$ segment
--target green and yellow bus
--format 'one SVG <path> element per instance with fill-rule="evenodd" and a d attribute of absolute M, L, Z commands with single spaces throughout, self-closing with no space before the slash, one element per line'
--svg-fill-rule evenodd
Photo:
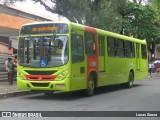
<path fill-rule="evenodd" d="M 86 94 L 89 96 L 93 95 L 95 88 L 102 86 L 117 84 L 121 84 L 127 87 L 132 87 L 135 80 L 143 80 L 147 76 L 148 72 L 148 61 L 146 41 L 137 39 L 130 37 L 103 30 L 70 22 L 39 22 L 37 23 L 26 24 L 22 26 L 19 35 L 18 55 L 17 76 L 17 85 L 18 89 L 38 91 L 44 91 L 44 93 L 49 94 L 53 93 L 55 91 L 65 91 L 67 92 L 79 90 L 86 90 Z"/>

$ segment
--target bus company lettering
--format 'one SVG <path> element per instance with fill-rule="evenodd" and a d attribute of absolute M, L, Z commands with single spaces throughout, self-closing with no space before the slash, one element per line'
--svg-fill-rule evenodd
<path fill-rule="evenodd" d="M 96 66 L 96 62 L 95 61 L 91 61 L 90 64 L 90 66 Z"/>
<path fill-rule="evenodd" d="M 134 64 L 133 63 L 129 63 L 129 66 L 134 67 Z"/>

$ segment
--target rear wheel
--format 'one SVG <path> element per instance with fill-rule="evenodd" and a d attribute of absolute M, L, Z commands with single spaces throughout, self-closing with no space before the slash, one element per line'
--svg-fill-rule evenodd
<path fill-rule="evenodd" d="M 129 73 L 128 82 L 126 83 L 122 83 L 121 86 L 125 88 L 129 88 L 133 87 L 134 77 L 133 73 L 131 72 Z"/>
<path fill-rule="evenodd" d="M 95 88 L 95 82 L 93 76 L 90 76 L 88 80 L 88 87 L 86 91 L 86 95 L 88 96 L 92 96 L 94 94 Z"/>
<path fill-rule="evenodd" d="M 127 82 L 126 87 L 130 88 L 133 87 L 134 77 L 133 73 L 131 72 L 129 73 L 128 84 Z"/>

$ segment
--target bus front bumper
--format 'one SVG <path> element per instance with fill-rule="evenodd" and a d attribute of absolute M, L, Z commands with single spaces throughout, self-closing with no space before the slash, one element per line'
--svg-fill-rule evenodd
<path fill-rule="evenodd" d="M 47 91 L 70 91 L 70 89 L 69 78 L 65 78 L 64 80 L 58 81 L 44 81 L 46 80 L 41 81 L 37 81 L 25 80 L 21 80 L 18 76 L 17 78 L 17 88 L 20 90 L 38 90 L 42 91 L 40 90 L 44 91 L 42 90 Z"/>

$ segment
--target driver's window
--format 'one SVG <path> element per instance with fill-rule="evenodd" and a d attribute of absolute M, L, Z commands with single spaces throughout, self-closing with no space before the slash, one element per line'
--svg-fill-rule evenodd
<path fill-rule="evenodd" d="M 84 51 L 83 36 L 81 35 L 72 33 L 71 42 L 72 60 L 73 63 L 83 61 L 84 59 Z"/>

